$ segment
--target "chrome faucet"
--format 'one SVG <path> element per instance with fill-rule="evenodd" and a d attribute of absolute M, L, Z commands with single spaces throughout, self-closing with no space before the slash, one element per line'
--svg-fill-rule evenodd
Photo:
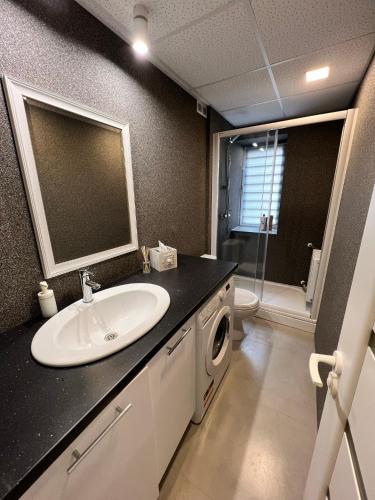
<path fill-rule="evenodd" d="M 91 280 L 90 277 L 92 277 L 95 275 L 87 269 L 79 270 L 79 273 L 82 290 L 83 298 L 83 303 L 89 303 L 93 301 L 93 296 L 92 291 L 100 289 L 101 285 Z"/>

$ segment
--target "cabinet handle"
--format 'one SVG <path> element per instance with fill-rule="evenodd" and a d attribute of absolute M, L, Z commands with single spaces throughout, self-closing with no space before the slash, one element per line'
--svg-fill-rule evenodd
<path fill-rule="evenodd" d="M 166 348 L 167 350 L 167 354 L 170 355 L 173 353 L 173 352 L 183 340 L 191 330 L 193 328 L 191 327 L 186 330 L 182 329 L 183 333 L 179 339 L 177 341 L 172 347 L 167 346 Z"/>
<path fill-rule="evenodd" d="M 82 454 L 76 449 L 71 453 L 76 460 L 68 467 L 67 472 L 68 474 L 72 473 L 79 464 L 95 447 L 117 423 L 132 407 L 131 402 L 123 409 L 117 405 L 116 410 L 118 414 L 115 418 L 98 436 L 86 449 Z"/>

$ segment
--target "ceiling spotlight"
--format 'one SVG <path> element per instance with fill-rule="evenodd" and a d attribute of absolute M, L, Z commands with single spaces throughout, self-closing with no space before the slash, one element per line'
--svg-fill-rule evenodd
<path fill-rule="evenodd" d="M 142 55 L 146 55 L 148 52 L 148 44 L 141 40 L 135 40 L 132 46 L 135 51 L 139 54 Z"/>
<path fill-rule="evenodd" d="M 329 76 L 329 72 L 330 70 L 329 66 L 325 66 L 325 67 L 320 68 L 306 72 L 306 82 L 310 82 L 318 80 L 327 78 Z"/>
<path fill-rule="evenodd" d="M 133 21 L 134 25 L 133 36 L 133 42 L 132 46 L 135 51 L 141 55 L 146 55 L 149 49 L 148 46 L 148 10 L 144 5 L 140 4 L 135 4 L 133 11 Z"/>
<path fill-rule="evenodd" d="M 253 147 L 258 147 L 258 143 L 254 142 L 252 144 Z"/>
<path fill-rule="evenodd" d="M 263 152 L 264 151 L 266 150 L 262 147 L 260 147 L 259 150 Z"/>

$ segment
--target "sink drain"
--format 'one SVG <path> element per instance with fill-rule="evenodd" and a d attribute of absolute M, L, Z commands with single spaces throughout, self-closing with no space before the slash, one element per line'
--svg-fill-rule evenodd
<path fill-rule="evenodd" d="M 113 340 L 117 338 L 118 336 L 118 334 L 114 332 L 113 332 L 106 334 L 104 338 L 105 341 L 108 342 Z"/>

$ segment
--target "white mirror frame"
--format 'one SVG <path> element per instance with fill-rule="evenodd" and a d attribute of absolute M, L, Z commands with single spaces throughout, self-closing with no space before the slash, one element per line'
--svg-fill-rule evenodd
<path fill-rule="evenodd" d="M 3 75 L 6 96 L 14 135 L 30 209 L 40 256 L 45 278 L 49 278 L 128 253 L 138 250 L 138 243 L 132 167 L 129 128 L 129 124 L 122 124 L 84 106 L 79 105 L 46 91 L 41 90 L 12 78 Z M 121 130 L 123 145 L 126 184 L 128 199 L 131 241 L 127 244 L 117 247 L 60 263 L 55 262 L 40 188 L 24 102 L 24 97 L 30 98 L 55 107 Z"/>

